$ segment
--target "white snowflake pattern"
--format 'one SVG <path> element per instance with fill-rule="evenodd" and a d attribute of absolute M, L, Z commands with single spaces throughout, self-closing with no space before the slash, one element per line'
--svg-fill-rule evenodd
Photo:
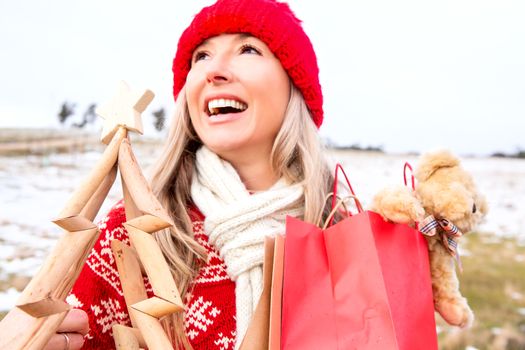
<path fill-rule="evenodd" d="M 185 321 L 184 323 L 186 332 L 191 340 L 193 340 L 200 334 L 200 330 L 206 332 L 209 326 L 213 325 L 214 319 L 222 312 L 212 305 L 214 304 L 210 301 L 205 301 L 203 297 L 199 296 L 187 309 L 185 315 Z"/>
<path fill-rule="evenodd" d="M 202 267 L 194 281 L 195 284 L 204 284 L 218 282 L 230 279 L 227 273 L 225 264 L 214 247 L 210 245 L 203 230 L 202 223 L 194 223 L 193 227 L 195 234 L 195 239 L 199 244 L 205 248 L 208 253 L 208 258 L 205 266 Z"/>
<path fill-rule="evenodd" d="M 232 336 L 227 336 L 220 332 L 217 335 L 218 339 L 214 340 L 214 344 L 218 346 L 220 350 L 223 350 L 234 349 L 236 337 L 236 331 L 233 331 L 229 334 Z"/>
<path fill-rule="evenodd" d="M 91 309 L 96 317 L 96 323 L 102 327 L 102 333 L 107 333 L 105 332 L 111 331 L 112 326 L 117 323 L 122 324 L 129 324 L 129 316 L 126 310 L 123 309 L 118 300 L 110 298 L 106 300 L 101 300 L 99 305 L 91 305 Z"/>
<path fill-rule="evenodd" d="M 214 306 L 210 313 L 211 316 L 216 317 L 220 314 L 221 311 L 215 307 Z"/>
<path fill-rule="evenodd" d="M 84 305 L 77 297 L 75 294 L 71 293 L 66 298 L 66 302 L 70 305 L 75 308 L 82 308 Z"/>

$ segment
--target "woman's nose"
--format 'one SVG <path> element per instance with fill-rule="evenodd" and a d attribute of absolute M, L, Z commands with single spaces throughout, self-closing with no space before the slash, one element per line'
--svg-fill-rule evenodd
<path fill-rule="evenodd" d="M 217 85 L 226 83 L 230 82 L 232 78 L 232 74 L 227 61 L 226 57 L 217 57 L 212 58 L 210 63 L 209 61 L 207 65 L 206 78 L 208 83 Z"/>

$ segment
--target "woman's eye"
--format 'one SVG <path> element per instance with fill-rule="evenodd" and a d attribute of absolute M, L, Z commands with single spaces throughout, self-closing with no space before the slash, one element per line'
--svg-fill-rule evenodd
<path fill-rule="evenodd" d="M 201 52 L 197 52 L 194 56 L 193 62 L 196 62 L 202 60 L 207 59 L 209 55 L 205 52 L 203 51 L 199 51 Z"/>
<path fill-rule="evenodd" d="M 249 54 L 252 54 L 261 55 L 261 54 L 260 50 L 259 50 L 253 46 L 248 44 L 246 44 L 242 46 L 240 51 L 242 55 L 243 54 L 245 53 Z"/>

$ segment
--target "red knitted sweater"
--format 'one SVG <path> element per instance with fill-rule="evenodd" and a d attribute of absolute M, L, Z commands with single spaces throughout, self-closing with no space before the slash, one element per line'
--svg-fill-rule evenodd
<path fill-rule="evenodd" d="M 83 269 L 67 300 L 73 307 L 85 310 L 89 316 L 90 330 L 86 337 L 85 346 L 81 349 L 115 349 L 111 327 L 116 323 L 131 325 L 110 244 L 114 238 L 129 244 L 129 237 L 122 224 L 125 220 L 124 204 L 120 201 L 99 224 L 100 236 L 87 260 Z M 199 213 L 192 213 L 193 229 L 196 241 L 208 251 L 208 260 L 200 269 L 198 275 L 194 281 L 191 295 L 187 295 L 185 302 L 184 328 L 189 340 L 195 350 L 214 349 L 233 349 L 236 335 L 235 302 L 235 285 L 226 272 L 226 267 L 215 248 L 210 245 L 203 229 L 203 216 Z"/>

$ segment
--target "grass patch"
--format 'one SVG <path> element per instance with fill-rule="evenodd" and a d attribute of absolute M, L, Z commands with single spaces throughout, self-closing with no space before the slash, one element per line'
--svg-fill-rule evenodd
<path fill-rule="evenodd" d="M 469 251 L 470 255 L 462 257 L 463 267 L 463 273 L 459 274 L 462 293 L 467 299 L 476 316 L 476 320 L 473 327 L 468 330 L 460 330 L 456 328 L 447 326 L 440 318 L 437 323 L 443 330 L 439 336 L 441 350 L 455 350 L 464 349 L 469 346 L 479 349 L 497 350 L 502 349 L 525 349 L 525 261 L 525 247 L 518 245 L 516 239 L 510 238 L 498 238 L 485 234 L 472 233 L 464 237 L 461 243 L 462 247 Z"/>

